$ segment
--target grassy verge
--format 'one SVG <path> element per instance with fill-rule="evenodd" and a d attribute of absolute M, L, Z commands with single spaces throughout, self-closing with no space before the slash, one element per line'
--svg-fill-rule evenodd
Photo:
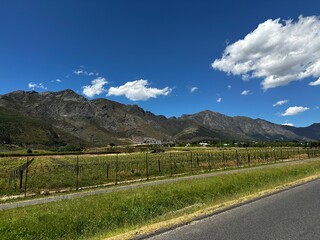
<path fill-rule="evenodd" d="M 307 162 L 291 166 L 275 167 L 268 169 L 261 169 L 249 172 L 237 173 L 204 179 L 193 180 L 157 186 L 148 187 L 122 192 L 92 196 L 83 198 L 40 205 L 2 211 L 0 215 L 0 239 L 86 239 L 90 238 L 98 239 L 123 233 L 147 225 L 178 217 L 213 205 L 232 200 L 257 192 L 312 175 L 320 172 L 320 162 Z"/>

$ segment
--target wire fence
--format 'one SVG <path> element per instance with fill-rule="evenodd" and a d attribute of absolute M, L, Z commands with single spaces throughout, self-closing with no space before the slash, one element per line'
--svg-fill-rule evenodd
<path fill-rule="evenodd" d="M 78 190 L 86 188 L 113 185 L 125 182 L 129 182 L 145 180 L 157 178 L 171 177 L 183 174 L 196 174 L 204 172 L 274 163 L 281 161 L 289 161 L 320 157 L 320 149 L 316 148 L 252 148 L 240 149 L 197 151 L 165 152 L 161 153 L 141 153 L 87 156 L 83 155 L 79 156 L 57 156 L 37 157 L 33 159 L 17 157 L 15 158 L 0 158 L 0 196 L 19 194 L 49 194 L 55 191 L 65 191 Z"/>

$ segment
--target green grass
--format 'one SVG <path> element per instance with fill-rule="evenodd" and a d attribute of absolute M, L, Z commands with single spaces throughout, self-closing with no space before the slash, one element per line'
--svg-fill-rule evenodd
<path fill-rule="evenodd" d="M 295 165 L 256 170 L 248 172 L 212 177 L 206 179 L 190 180 L 183 182 L 168 184 L 125 191 L 86 197 L 79 199 L 69 200 L 21 208 L 1 211 L 0 218 L 0 239 L 79 239 L 98 238 L 112 235 L 137 228 L 147 224 L 153 223 L 181 215 L 184 211 L 174 212 L 195 205 L 205 207 L 238 198 L 242 196 L 266 189 L 320 172 L 320 162 L 306 162 Z"/>
<path fill-rule="evenodd" d="M 245 167 L 277 162 L 281 161 L 285 159 L 292 160 L 305 159 L 309 157 L 314 157 L 320 154 L 319 149 L 289 149 L 258 149 L 242 149 L 225 151 L 209 150 L 203 150 L 188 152 L 142 153 L 136 153 L 113 155 L 87 155 L 73 156 L 69 155 L 63 156 L 34 156 L 35 159 L 30 166 L 28 172 L 28 178 L 27 193 L 39 193 L 42 191 L 58 191 L 64 189 L 74 189 L 78 187 L 94 186 L 104 184 L 114 184 L 117 178 L 118 182 L 130 180 L 141 179 L 156 177 L 169 177 L 181 174 L 193 174 L 213 171 L 219 169 L 232 169 L 236 167 Z M 0 158 L 0 195 L 10 195 L 24 193 L 25 177 L 23 179 L 23 187 L 19 189 L 19 177 L 10 180 L 10 174 L 20 165 L 26 161 L 27 157 L 8 157 L 4 158 Z M 146 166 L 146 159 L 149 161 Z"/>

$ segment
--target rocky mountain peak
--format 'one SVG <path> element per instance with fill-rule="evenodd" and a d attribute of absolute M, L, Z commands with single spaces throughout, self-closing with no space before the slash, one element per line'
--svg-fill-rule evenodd
<path fill-rule="evenodd" d="M 111 142 L 118 143 L 130 143 L 152 138 L 161 141 L 192 141 L 226 139 L 231 140 L 306 140 L 312 139 L 316 140 L 320 138 L 320 124 L 315 124 L 307 128 L 298 128 L 282 126 L 260 119 L 253 119 L 246 117 L 232 117 L 224 115 L 220 113 L 207 110 L 194 114 L 185 114 L 178 118 L 167 118 L 164 116 L 158 116 L 135 105 L 127 105 L 112 101 L 104 98 L 89 100 L 70 89 L 57 92 L 46 92 L 38 93 L 34 91 L 27 92 L 23 91 L 16 91 L 4 95 L 0 95 L 0 107 L 7 110 L 14 111 L 17 116 L 30 117 L 44 121 L 54 129 L 67 134 L 64 136 L 72 136 L 81 141 L 94 145 L 105 145 Z M 11 123 L 7 123 L 8 127 Z"/>
<path fill-rule="evenodd" d="M 89 101 L 86 98 L 78 94 L 72 90 L 71 89 L 68 89 L 54 93 L 54 96 L 57 98 L 69 101 Z"/>

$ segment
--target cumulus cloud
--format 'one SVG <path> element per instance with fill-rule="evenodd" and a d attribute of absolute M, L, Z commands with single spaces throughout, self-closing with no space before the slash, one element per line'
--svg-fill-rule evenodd
<path fill-rule="evenodd" d="M 274 104 L 272 106 L 274 107 L 283 105 L 289 102 L 288 100 L 282 100 L 278 101 Z"/>
<path fill-rule="evenodd" d="M 108 96 L 124 96 L 132 101 L 146 100 L 150 98 L 156 98 L 161 95 L 165 96 L 171 93 L 172 89 L 173 88 L 166 87 L 162 89 L 147 87 L 149 84 L 147 80 L 146 80 L 140 79 L 142 80 L 137 80 L 130 82 L 128 82 L 121 86 L 117 87 L 111 87 L 108 91 L 107 97 Z"/>
<path fill-rule="evenodd" d="M 222 101 L 222 98 L 220 97 L 215 100 L 219 103 Z"/>
<path fill-rule="evenodd" d="M 310 109 L 307 107 L 297 106 L 293 106 L 295 107 L 289 107 L 285 112 L 280 115 L 283 116 L 291 116 L 296 115 L 298 114 L 306 111 Z"/>
<path fill-rule="evenodd" d="M 270 19 L 262 23 L 252 32 L 245 36 L 245 38 L 227 46 L 221 59 L 216 59 L 212 64 L 212 68 L 223 71 L 229 74 L 240 75 L 243 79 L 256 78 L 263 78 L 261 85 L 264 90 L 286 85 L 293 81 L 300 80 L 310 77 L 316 78 L 320 78 L 320 18 L 315 16 L 304 17 L 300 16 L 297 22 L 290 20 L 285 21 L 278 19 L 274 20 Z M 319 84 L 318 80 L 310 85 Z"/>
<path fill-rule="evenodd" d="M 198 90 L 198 87 L 191 87 L 190 90 L 191 93 L 196 92 L 194 91 Z"/>
<path fill-rule="evenodd" d="M 319 79 L 313 82 L 310 82 L 309 85 L 312 86 L 316 86 L 320 85 L 320 77 Z"/>
<path fill-rule="evenodd" d="M 241 93 L 241 95 L 246 96 L 252 93 L 251 92 L 250 90 L 243 90 Z"/>
<path fill-rule="evenodd" d="M 45 87 L 43 83 L 39 83 L 39 84 L 32 82 L 31 81 L 28 85 L 29 88 L 33 90 L 37 88 L 40 89 L 47 89 L 47 87 Z"/>
<path fill-rule="evenodd" d="M 91 81 L 91 85 L 83 86 L 83 94 L 87 96 L 88 97 L 95 97 L 93 96 L 98 95 L 104 92 L 106 92 L 106 89 L 104 89 L 104 85 L 106 85 L 108 83 L 106 79 L 102 77 L 99 77 Z"/>
<path fill-rule="evenodd" d="M 281 125 L 288 126 L 292 126 L 293 128 L 294 124 L 287 122 L 286 122 Z"/>

